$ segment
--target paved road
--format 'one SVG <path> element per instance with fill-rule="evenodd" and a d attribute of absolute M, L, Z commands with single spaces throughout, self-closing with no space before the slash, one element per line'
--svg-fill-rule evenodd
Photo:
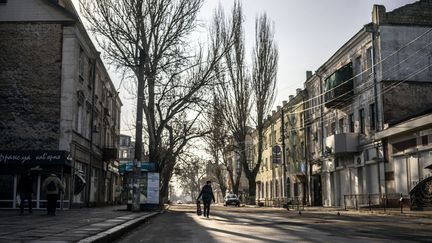
<path fill-rule="evenodd" d="M 334 212 L 303 212 L 301 216 L 295 211 L 288 212 L 280 209 L 256 208 L 214 207 L 209 220 L 196 215 L 193 205 L 172 206 L 170 210 L 124 236 L 117 242 L 351 242 L 432 242 L 432 219 L 391 216 L 369 215 L 354 213 L 349 214 L 344 212 L 339 216 Z"/>

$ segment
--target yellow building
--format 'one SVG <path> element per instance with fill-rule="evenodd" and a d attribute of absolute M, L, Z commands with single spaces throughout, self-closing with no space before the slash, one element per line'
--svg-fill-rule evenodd
<path fill-rule="evenodd" d="M 278 106 L 266 120 L 265 125 L 261 166 L 256 179 L 257 187 L 257 202 L 269 206 L 281 206 L 286 199 L 304 201 L 306 195 L 307 173 L 305 159 L 304 122 L 303 115 L 303 92 L 298 88 L 296 96 L 290 96 L 289 102 L 283 101 L 283 107 Z M 258 136 L 256 132 L 253 135 L 253 146 L 254 158 L 257 159 L 258 147 Z M 284 176 L 284 168 L 286 165 L 286 173 Z M 280 153 L 273 153 L 280 151 Z"/>

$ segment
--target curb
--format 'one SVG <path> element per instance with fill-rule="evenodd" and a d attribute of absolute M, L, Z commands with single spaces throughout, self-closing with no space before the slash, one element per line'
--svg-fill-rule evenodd
<path fill-rule="evenodd" d="M 78 243 L 82 243 L 97 242 L 95 243 L 104 242 L 111 242 L 115 239 L 116 239 L 127 231 L 128 231 L 136 227 L 140 224 L 145 222 L 149 219 L 159 214 L 161 212 L 152 212 L 154 213 L 147 214 L 119 225 L 116 226 L 105 231 L 103 231 L 95 235 L 79 240 Z"/>
<path fill-rule="evenodd" d="M 418 214 L 409 213 L 403 212 L 403 213 L 392 211 L 382 212 L 384 211 L 360 211 L 360 213 L 364 214 L 379 215 L 396 216 L 404 217 L 421 218 L 432 218 L 432 215 Z"/>

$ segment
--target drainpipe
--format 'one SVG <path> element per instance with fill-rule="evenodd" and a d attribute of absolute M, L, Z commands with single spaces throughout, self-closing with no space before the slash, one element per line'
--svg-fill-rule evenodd
<path fill-rule="evenodd" d="M 378 29 L 376 24 L 373 24 L 369 26 L 365 26 L 365 31 L 371 33 L 372 41 L 372 54 L 371 52 L 372 58 L 372 67 L 374 95 L 374 103 L 375 115 L 374 119 L 375 127 L 375 132 L 379 132 L 382 128 L 381 124 L 378 119 L 379 115 L 378 92 L 378 82 L 376 74 L 377 70 L 376 63 L 377 63 L 376 52 L 376 43 L 375 43 L 377 39 L 377 29 Z M 379 193 L 381 194 L 382 193 L 381 186 L 381 171 L 380 167 L 382 162 L 378 160 L 377 164 L 378 180 Z M 376 149 L 377 157 L 379 160 L 379 144 L 383 145 L 384 144 L 382 140 L 380 141 L 374 141 Z M 385 172 L 385 166 L 383 162 L 383 167 Z"/>
<path fill-rule="evenodd" d="M 325 149 L 324 142 L 324 122 L 323 117 L 324 113 L 324 109 L 323 107 L 325 102 L 323 90 L 322 84 L 323 78 L 318 72 L 317 70 L 315 73 L 315 75 L 319 77 L 320 83 L 319 87 L 320 101 L 320 113 L 321 139 L 321 149 L 323 156 L 324 154 Z"/>
<path fill-rule="evenodd" d="M 285 135 L 285 131 L 284 112 L 284 106 L 282 106 L 281 111 L 281 131 L 282 149 L 283 168 L 283 181 L 284 195 L 286 199 L 286 203 L 288 199 L 287 190 L 287 181 L 286 174 L 287 170 L 286 163 L 286 154 Z"/>
<path fill-rule="evenodd" d="M 96 68 L 97 60 L 101 52 L 97 52 L 95 57 L 93 61 L 93 65 L 92 70 L 93 68 L 92 79 L 92 95 L 91 108 L 91 112 L 90 121 L 91 119 L 90 126 L 90 147 L 89 164 L 87 172 L 87 180 L 88 185 L 87 194 L 87 207 L 90 207 L 90 203 L 91 185 L 92 166 L 93 154 L 93 140 L 94 126 L 93 128 L 94 120 L 95 99 L 95 92 L 96 72 Z"/>

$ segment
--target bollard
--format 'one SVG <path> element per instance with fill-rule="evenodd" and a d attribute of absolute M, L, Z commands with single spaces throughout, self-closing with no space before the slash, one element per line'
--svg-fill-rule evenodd
<path fill-rule="evenodd" d="M 355 195 L 355 204 L 356 210 L 360 209 L 358 207 L 357 195 Z"/>
<path fill-rule="evenodd" d="M 404 201 L 403 196 L 401 192 L 399 201 L 400 203 L 400 212 L 402 215 L 403 211 L 403 199 Z"/>
<path fill-rule="evenodd" d="M 371 208 L 371 196 L 369 193 L 368 198 L 368 202 L 370 211 L 372 211 Z"/>

